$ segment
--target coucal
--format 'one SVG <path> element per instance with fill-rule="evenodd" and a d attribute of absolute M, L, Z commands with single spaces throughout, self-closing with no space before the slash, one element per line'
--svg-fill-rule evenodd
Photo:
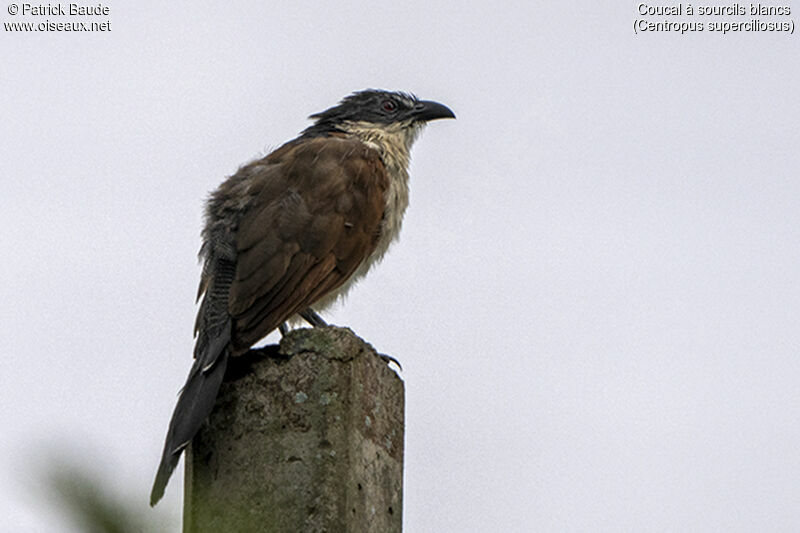
<path fill-rule="evenodd" d="M 212 409 L 230 357 L 238 356 L 276 328 L 285 333 L 287 321 L 298 315 L 314 326 L 326 325 L 314 309 L 322 310 L 348 291 L 384 254 L 397 237 L 408 202 L 408 169 L 410 148 L 427 121 L 456 117 L 447 106 L 400 92 L 364 90 L 345 97 L 338 105 L 310 117 L 315 122 L 298 136 L 263 158 L 247 164 L 223 182 L 207 201 L 200 256 L 203 268 L 197 299 L 203 298 L 196 318 L 194 362 L 171 419 L 162 456 L 151 494 L 151 505 L 158 503 L 181 454 Z"/>

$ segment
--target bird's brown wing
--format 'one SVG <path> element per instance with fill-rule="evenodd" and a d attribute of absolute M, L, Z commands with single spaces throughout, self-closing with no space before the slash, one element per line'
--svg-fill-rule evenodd
<path fill-rule="evenodd" d="M 232 354 L 241 353 L 290 317 L 308 307 L 346 281 L 376 246 L 383 214 L 388 180 L 385 168 L 377 152 L 360 142 L 334 137 L 326 137 L 298 141 L 282 148 L 271 155 L 251 186 L 254 200 L 240 221 L 236 237 L 236 270 L 229 292 L 228 309 L 233 319 Z"/>

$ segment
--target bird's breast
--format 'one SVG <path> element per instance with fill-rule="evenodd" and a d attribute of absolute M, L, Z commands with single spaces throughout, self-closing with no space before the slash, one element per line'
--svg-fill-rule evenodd
<path fill-rule="evenodd" d="M 368 271 L 382 259 L 394 241 L 399 238 L 403 217 L 408 206 L 409 200 L 408 174 L 405 167 L 400 166 L 400 162 L 382 157 L 387 172 L 388 186 L 384 194 L 384 200 L 385 206 L 378 237 L 374 250 L 365 258 L 350 278 L 339 287 L 324 297 L 313 306 L 318 311 L 324 310 L 339 299 L 344 297 L 355 284 L 366 275 Z"/>

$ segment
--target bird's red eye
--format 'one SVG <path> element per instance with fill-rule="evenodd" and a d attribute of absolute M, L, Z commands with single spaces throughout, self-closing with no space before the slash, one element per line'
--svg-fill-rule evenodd
<path fill-rule="evenodd" d="M 388 112 L 392 112 L 396 110 L 397 106 L 397 105 L 394 101 L 390 100 L 386 100 L 382 102 L 382 109 Z"/>

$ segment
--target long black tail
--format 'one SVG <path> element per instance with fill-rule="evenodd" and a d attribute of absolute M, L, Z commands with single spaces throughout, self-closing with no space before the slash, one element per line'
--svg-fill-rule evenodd
<path fill-rule="evenodd" d="M 162 456 L 150 497 L 150 505 L 154 506 L 162 497 L 169 479 L 179 460 L 181 454 L 197 432 L 200 426 L 212 410 L 227 366 L 228 350 L 224 349 L 212 366 L 204 368 L 200 358 L 195 360 L 186 383 L 181 393 L 171 419 Z"/>

